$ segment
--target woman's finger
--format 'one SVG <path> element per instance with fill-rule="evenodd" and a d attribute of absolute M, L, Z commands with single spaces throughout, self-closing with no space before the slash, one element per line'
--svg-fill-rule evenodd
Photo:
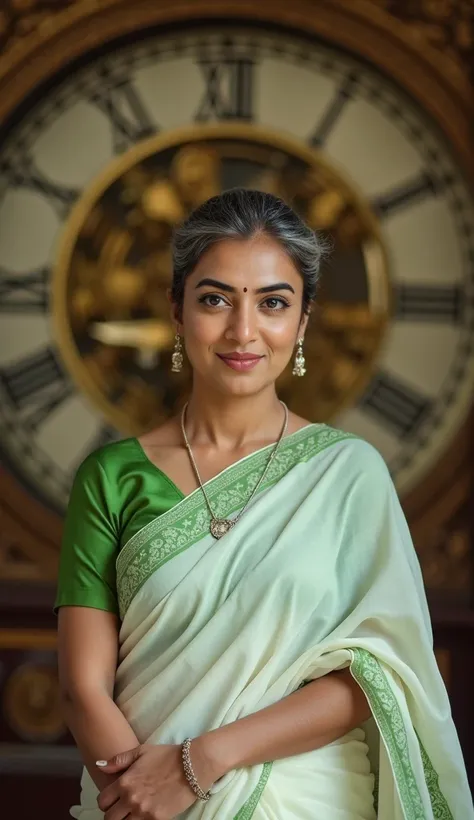
<path fill-rule="evenodd" d="M 112 807 L 105 812 L 104 816 L 104 820 L 130 820 L 131 815 L 127 806 L 123 800 L 119 799 Z M 144 820 L 141 818 L 137 818 L 137 820 Z"/>

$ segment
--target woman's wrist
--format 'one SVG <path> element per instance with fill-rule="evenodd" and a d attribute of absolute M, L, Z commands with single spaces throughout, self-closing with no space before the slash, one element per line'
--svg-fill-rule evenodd
<path fill-rule="evenodd" d="M 218 729 L 204 734 L 193 739 L 190 748 L 190 753 L 193 769 L 200 786 L 203 790 L 207 790 L 214 783 L 234 768 L 233 762 L 230 758 L 229 751 L 222 734 L 222 729 Z"/>

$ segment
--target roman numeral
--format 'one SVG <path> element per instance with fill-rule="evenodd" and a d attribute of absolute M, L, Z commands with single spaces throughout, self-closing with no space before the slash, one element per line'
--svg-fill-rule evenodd
<path fill-rule="evenodd" d="M 392 429 L 400 438 L 404 438 L 414 431 L 430 409 L 431 401 L 407 385 L 401 383 L 394 377 L 386 373 L 379 373 L 373 380 L 360 403 L 360 407 L 378 419 L 383 425 Z"/>
<path fill-rule="evenodd" d="M 42 268 L 35 272 L 20 276 L 13 276 L 0 269 L 0 313 L 33 313 L 46 311 L 48 306 L 48 288 L 50 273 L 49 268 Z"/>
<path fill-rule="evenodd" d="M 202 59 L 198 61 L 204 76 L 206 88 L 196 116 L 197 121 L 206 121 L 214 117 L 218 119 L 237 119 L 251 121 L 254 117 L 253 108 L 254 62 L 251 58 L 238 58 L 231 57 L 220 60 L 212 60 Z"/>
<path fill-rule="evenodd" d="M 89 98 L 108 118 L 111 126 L 115 153 L 122 153 L 133 144 L 158 132 L 159 128 L 152 120 L 134 86 L 128 80 L 116 80 L 111 77 L 106 67 L 102 67 L 100 73 L 100 88 Z"/>
<path fill-rule="evenodd" d="M 399 319 L 407 321 L 422 321 L 452 323 L 456 323 L 461 320 L 464 308 L 464 293 L 462 287 L 458 285 L 446 286 L 414 285 L 399 285 L 395 292 L 395 314 Z"/>
<path fill-rule="evenodd" d="M 0 371 L 0 379 L 6 392 L 9 396 L 12 403 L 23 416 L 24 422 L 34 430 L 44 422 L 46 418 L 72 394 L 73 389 L 54 353 L 50 347 L 46 347 L 34 354 L 26 357 Z"/>
<path fill-rule="evenodd" d="M 378 216 L 382 218 L 391 215 L 396 211 L 410 206 L 414 203 L 429 197 L 437 195 L 447 188 L 453 181 L 449 175 L 445 175 L 444 179 L 436 179 L 427 172 L 423 172 L 418 175 L 387 192 L 377 196 L 372 199 L 371 204 Z"/>
<path fill-rule="evenodd" d="M 72 205 L 78 197 L 78 191 L 50 180 L 46 177 L 36 168 L 32 159 L 26 156 L 17 156 L 11 159 L 4 159 L 0 161 L 0 173 L 4 178 L 9 186 L 15 188 L 26 188 L 39 193 L 48 200 L 58 216 L 62 221 L 67 216 Z"/>
<path fill-rule="evenodd" d="M 358 83 L 358 77 L 355 73 L 351 73 L 343 82 L 336 92 L 333 98 L 327 106 L 319 123 L 308 140 L 310 145 L 319 148 L 324 145 L 348 103 L 353 97 L 355 89 Z"/>

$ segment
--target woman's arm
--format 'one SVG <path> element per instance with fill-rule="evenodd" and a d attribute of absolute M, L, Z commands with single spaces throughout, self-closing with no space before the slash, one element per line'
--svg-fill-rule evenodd
<path fill-rule="evenodd" d="M 332 742 L 363 723 L 371 714 L 365 696 L 348 670 L 332 673 L 310 683 L 272 706 L 194 739 L 191 745 L 191 762 L 198 782 L 205 791 L 228 771 L 292 756 L 316 749 Z M 107 772 L 119 775 L 127 768 L 126 776 L 102 791 L 98 804 L 104 812 L 115 804 L 124 812 L 133 810 L 133 817 L 149 816 L 152 808 L 162 811 L 174 812 L 171 816 L 181 812 L 192 803 L 182 775 L 179 746 L 155 746 L 146 744 L 108 760 Z M 143 793 L 147 799 L 148 814 L 141 812 L 140 797 Z"/>
<path fill-rule="evenodd" d="M 349 670 L 344 670 L 331 673 L 310 683 L 273 705 L 244 718 L 207 733 L 193 740 L 191 747 L 191 756 L 198 781 L 200 773 L 205 780 L 216 780 L 231 770 L 301 754 L 327 745 L 360 725 L 369 718 L 371 713 L 363 691 L 352 677 Z"/>
<path fill-rule="evenodd" d="M 88 607 L 64 606 L 59 609 L 58 622 L 58 652 L 59 674 L 64 717 L 80 751 L 85 765 L 98 788 L 102 789 L 116 779 L 116 775 L 106 774 L 96 767 L 96 760 L 110 758 L 118 753 L 140 745 L 137 737 L 113 699 L 113 695 L 118 651 L 118 617 L 112 613 Z"/>

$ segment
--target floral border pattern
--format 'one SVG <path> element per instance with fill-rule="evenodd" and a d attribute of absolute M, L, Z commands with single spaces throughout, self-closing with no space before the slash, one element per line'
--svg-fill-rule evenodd
<path fill-rule="evenodd" d="M 407 735 L 401 711 L 393 692 L 378 660 L 366 650 L 356 648 L 351 650 L 353 658 L 351 669 L 353 676 L 365 693 L 381 734 L 386 745 L 399 793 L 405 820 L 427 820 L 422 800 L 410 758 Z M 445 798 L 440 789 L 438 776 L 424 748 L 420 741 L 420 752 L 434 816 L 438 820 L 455 820 Z"/>
<path fill-rule="evenodd" d="M 235 816 L 233 820 L 251 820 L 269 778 L 273 765 L 270 761 L 264 764 L 262 774 L 256 787 L 250 797 L 241 808 Z"/>
<path fill-rule="evenodd" d="M 151 522 L 130 539 L 120 552 L 117 561 L 117 583 L 120 612 L 122 619 L 133 598 L 149 577 L 166 562 L 190 547 L 209 533 L 210 516 L 201 491 L 198 489 L 180 501 L 168 511 Z M 269 446 L 248 456 L 205 484 L 206 490 L 216 517 L 227 518 L 241 508 L 250 495 L 261 476 L 262 469 L 268 456 Z M 284 439 L 278 452 L 257 495 L 276 484 L 283 476 L 297 464 L 307 461 L 331 445 L 345 439 L 358 437 L 323 424 L 316 424 L 305 427 Z"/>

